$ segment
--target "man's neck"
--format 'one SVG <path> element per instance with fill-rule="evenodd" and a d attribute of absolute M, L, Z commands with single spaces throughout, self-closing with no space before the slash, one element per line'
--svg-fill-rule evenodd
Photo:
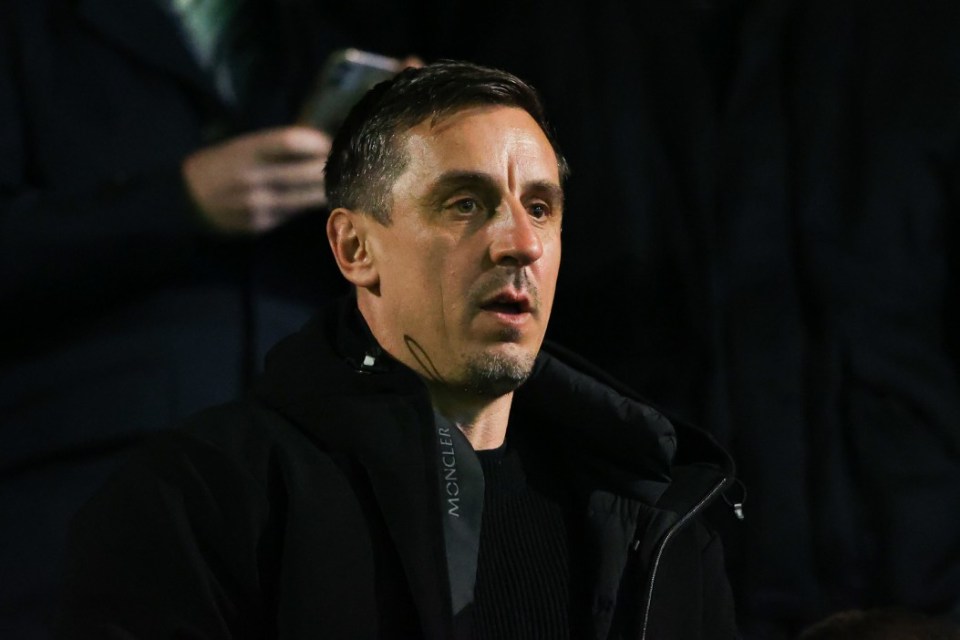
<path fill-rule="evenodd" d="M 462 431 L 474 450 L 485 450 L 498 448 L 503 444 L 506 434 L 513 394 L 509 393 L 494 399 L 472 397 L 468 399 L 453 396 L 448 390 L 428 384 L 433 405 L 436 411 L 452 422 Z"/>
<path fill-rule="evenodd" d="M 512 392 L 493 398 L 462 390 L 445 382 L 435 380 L 426 374 L 421 364 L 400 346 L 403 342 L 395 333 L 382 329 L 389 326 L 389 322 L 384 319 L 377 306 L 371 303 L 371 297 L 358 289 L 358 308 L 371 333 L 380 346 L 395 359 L 419 375 L 424 381 L 428 389 L 434 409 L 457 426 L 464 434 L 475 450 L 496 449 L 504 443 L 513 396 Z"/>

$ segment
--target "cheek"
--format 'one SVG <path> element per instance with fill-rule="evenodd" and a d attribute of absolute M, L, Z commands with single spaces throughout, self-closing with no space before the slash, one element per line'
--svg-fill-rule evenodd
<path fill-rule="evenodd" d="M 419 245 L 417 255 L 412 264 L 407 276 L 411 281 L 410 287 L 414 294 L 409 302 L 414 309 L 421 314 L 423 323 L 433 325 L 436 331 L 445 332 L 444 327 L 455 321 L 463 306 L 463 294 L 462 283 L 465 277 L 464 270 L 458 267 L 450 258 L 451 254 L 446 244 L 435 239 L 431 242 L 425 242 Z"/>
<path fill-rule="evenodd" d="M 451 328 L 469 321 L 466 312 L 469 307 L 471 287 L 477 277 L 471 277 L 467 270 L 450 263 L 445 263 L 440 266 L 441 270 L 438 281 L 439 295 L 442 301 L 442 313 L 446 322 Z"/>
<path fill-rule="evenodd" d="M 438 274 L 439 261 L 434 243 L 420 234 L 408 232 L 397 237 L 387 244 L 388 250 L 383 252 L 381 269 L 384 273 L 384 278 L 392 281 L 394 285 L 409 291 L 421 290 L 426 287 L 431 279 L 436 279 Z"/>

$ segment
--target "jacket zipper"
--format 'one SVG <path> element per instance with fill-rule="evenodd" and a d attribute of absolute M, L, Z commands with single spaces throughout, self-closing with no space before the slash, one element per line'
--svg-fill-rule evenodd
<path fill-rule="evenodd" d="M 712 501 L 717 493 L 721 491 L 728 482 L 730 478 L 724 478 L 711 489 L 701 500 L 667 531 L 659 545 L 655 555 L 647 585 L 646 598 L 644 605 L 643 620 L 641 628 L 640 640 L 646 640 L 647 631 L 654 587 L 661 558 L 667 545 L 675 533 L 681 528 L 707 504 Z M 634 550 L 639 543 L 639 539 L 635 543 Z"/>

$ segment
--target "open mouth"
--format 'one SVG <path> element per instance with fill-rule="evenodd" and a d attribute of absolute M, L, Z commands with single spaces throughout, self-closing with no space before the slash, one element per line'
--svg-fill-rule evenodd
<path fill-rule="evenodd" d="M 482 308 L 485 310 L 499 313 L 512 314 L 518 314 L 522 313 L 522 309 L 520 303 L 503 303 L 498 302 L 486 304 Z"/>
<path fill-rule="evenodd" d="M 525 296 L 521 296 L 508 294 L 501 294 L 486 302 L 481 305 L 482 310 L 498 313 L 512 315 L 518 315 L 530 312 L 531 308 L 530 302 Z"/>

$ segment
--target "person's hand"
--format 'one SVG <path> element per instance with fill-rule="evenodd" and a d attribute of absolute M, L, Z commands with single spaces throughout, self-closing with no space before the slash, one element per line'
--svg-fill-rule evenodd
<path fill-rule="evenodd" d="M 280 225 L 299 213 L 326 203 L 323 179 L 323 169 L 330 150 L 331 138 L 324 133 L 308 127 L 291 126 L 246 134 L 194 152 L 183 161 L 182 172 L 189 191 L 202 215 L 213 228 L 225 232 L 263 233 Z"/>

